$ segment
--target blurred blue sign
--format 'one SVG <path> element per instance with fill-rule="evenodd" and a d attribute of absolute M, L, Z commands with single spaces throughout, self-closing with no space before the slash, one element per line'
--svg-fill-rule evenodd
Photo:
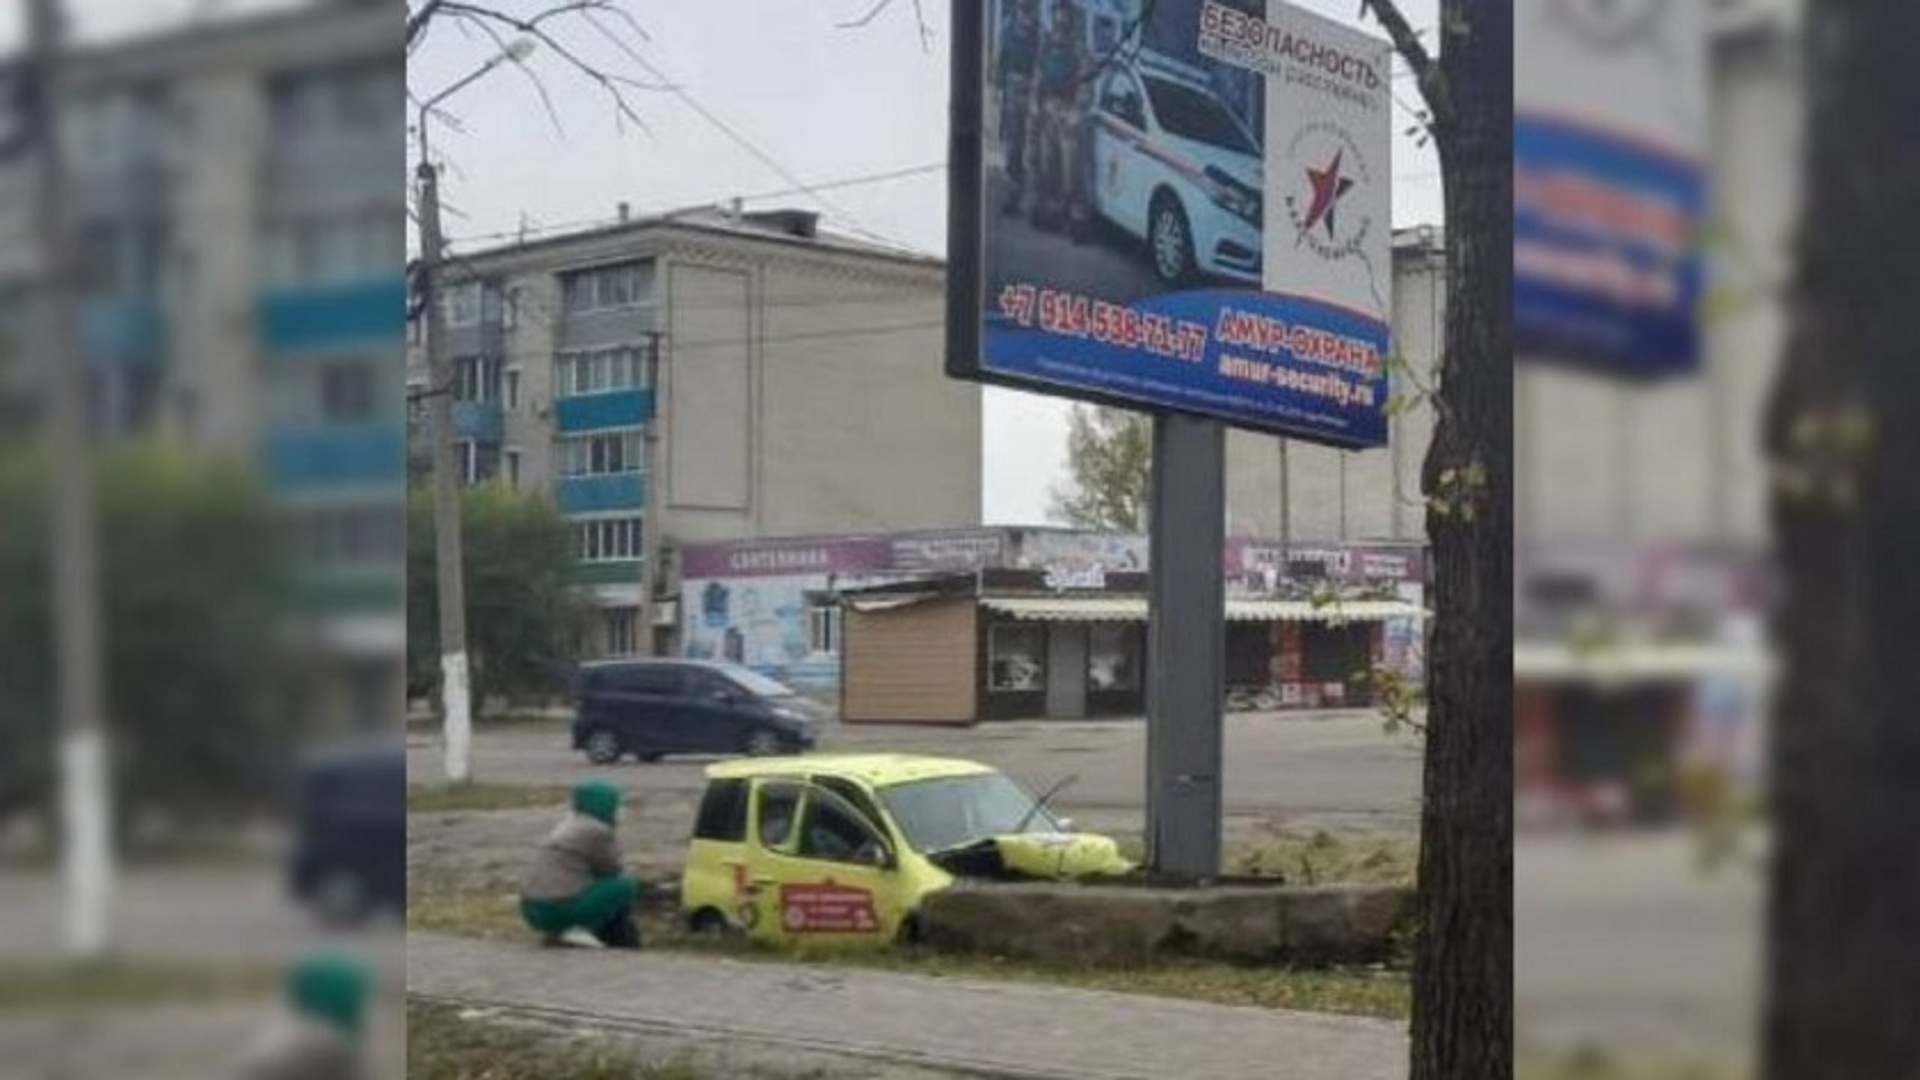
<path fill-rule="evenodd" d="M 1701 363 L 1699 316 L 1704 287 L 1703 237 L 1706 211 L 1707 13 L 1705 4 L 1654 0 L 1541 0 L 1516 6 L 1514 330 L 1519 359 L 1573 364 L 1621 376 L 1646 377 L 1692 373 Z"/>

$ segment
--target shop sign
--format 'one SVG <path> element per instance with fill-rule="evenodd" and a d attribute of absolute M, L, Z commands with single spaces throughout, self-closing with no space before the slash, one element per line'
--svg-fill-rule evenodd
<path fill-rule="evenodd" d="M 1076 590 L 1099 591 L 1107 589 L 1106 568 L 1096 564 L 1080 567 L 1051 567 L 1046 570 L 1044 580 L 1046 587 L 1057 592 Z"/>

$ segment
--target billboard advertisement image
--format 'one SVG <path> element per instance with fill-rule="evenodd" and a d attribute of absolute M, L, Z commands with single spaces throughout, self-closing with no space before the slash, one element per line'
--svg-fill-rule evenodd
<path fill-rule="evenodd" d="M 1540 0 L 1516 6 L 1515 63 L 1514 326 L 1517 352 L 1525 359 L 1567 363 L 1616 375 L 1651 377 L 1692 372 L 1700 365 L 1698 313 L 1705 283 L 1701 239 L 1706 209 L 1708 4 L 1686 0 Z"/>
<path fill-rule="evenodd" d="M 989 0 L 957 4 L 949 374 L 1074 398 L 1210 417 L 1235 425 L 1350 449 L 1385 443 L 1391 279 L 1389 44 L 1360 31 L 1282 3 L 1257 0 Z"/>

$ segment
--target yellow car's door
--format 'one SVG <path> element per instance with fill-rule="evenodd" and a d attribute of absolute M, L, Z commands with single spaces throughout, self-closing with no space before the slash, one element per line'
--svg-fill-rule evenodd
<path fill-rule="evenodd" d="M 760 782 L 749 871 L 755 911 L 753 932 L 760 939 L 790 944 L 813 943 L 838 946 L 892 943 L 912 898 L 904 894 L 911 890 L 898 868 L 898 854 L 874 823 L 844 798 L 822 787 L 795 781 L 768 780 Z"/>

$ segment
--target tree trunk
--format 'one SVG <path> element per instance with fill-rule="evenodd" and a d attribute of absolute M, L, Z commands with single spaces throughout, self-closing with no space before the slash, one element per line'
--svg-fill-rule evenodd
<path fill-rule="evenodd" d="M 1806 7 L 1805 85 L 1810 95 L 1805 145 L 1805 221 L 1799 233 L 1789 341 L 1766 423 L 1766 446 L 1774 469 L 1773 520 L 1785 592 L 1774 616 L 1785 666 L 1774 712 L 1770 788 L 1774 841 L 1763 1057 L 1767 1079 L 1920 1077 L 1920 714 L 1920 669 L 1911 652 L 1920 635 L 1920 592 L 1913 559 L 1920 550 L 1920 484 L 1911 468 L 1920 458 L 1920 345 L 1907 316 L 1920 293 L 1920 269 L 1912 246 L 1920 239 L 1920 84 L 1911 71 L 1920 13 L 1915 0 L 1824 0 Z"/>
<path fill-rule="evenodd" d="M 1440 71 L 1447 109 L 1436 110 L 1435 137 L 1445 184 L 1448 299 L 1444 351 L 1436 398 L 1436 428 L 1424 466 L 1437 624 L 1431 649 L 1412 1007 L 1412 1080 L 1480 1080 L 1512 1074 L 1512 473 L 1512 10 L 1510 0 L 1447 0 L 1442 5 Z"/>

